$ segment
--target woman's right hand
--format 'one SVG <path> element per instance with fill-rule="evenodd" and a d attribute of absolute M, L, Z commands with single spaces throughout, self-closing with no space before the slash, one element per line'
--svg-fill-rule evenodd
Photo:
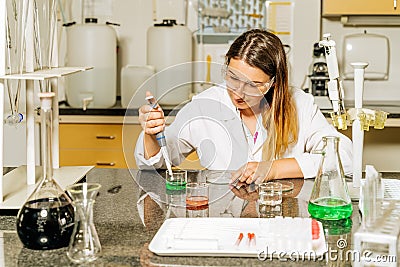
<path fill-rule="evenodd" d="M 139 108 L 139 121 L 143 129 L 145 134 L 152 135 L 154 135 L 158 133 L 163 131 L 165 127 L 165 120 L 163 111 L 159 105 L 153 108 L 153 107 L 147 104 L 148 105 L 144 105 Z M 151 92 L 146 92 L 146 97 L 151 96 Z"/>

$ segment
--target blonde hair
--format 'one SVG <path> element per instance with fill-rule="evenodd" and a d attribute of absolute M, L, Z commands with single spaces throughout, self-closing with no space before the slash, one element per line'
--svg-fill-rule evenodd
<path fill-rule="evenodd" d="M 263 146 L 262 156 L 263 160 L 269 160 L 282 158 L 284 154 L 289 148 L 291 144 L 297 143 L 298 137 L 298 123 L 295 105 L 291 94 L 288 89 L 278 91 L 287 91 L 287 93 L 283 93 L 283 96 L 275 92 L 269 109 L 265 109 L 263 115 L 263 124 L 266 129 L 268 129 L 268 136 Z"/>

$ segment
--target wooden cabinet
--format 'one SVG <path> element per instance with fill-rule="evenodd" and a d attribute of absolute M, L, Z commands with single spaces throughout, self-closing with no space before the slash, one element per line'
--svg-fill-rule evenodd
<path fill-rule="evenodd" d="M 125 125 L 121 124 L 87 123 L 60 123 L 59 130 L 59 141 L 60 166 L 76 166 L 93 165 L 100 168 L 137 168 L 134 157 L 134 152 L 137 139 L 142 129 L 140 125 L 136 124 L 129 124 Z M 179 167 L 187 169 L 202 169 L 196 153 L 192 153 L 187 158 Z"/>
<path fill-rule="evenodd" d="M 103 168 L 136 168 L 134 157 L 134 150 L 136 141 L 141 131 L 140 125 L 105 124 L 93 124 L 70 123 L 66 124 L 61 124 L 59 129 L 60 135 L 59 145 L 60 151 L 60 166 L 88 165 L 92 165 Z M 128 138 L 123 138 L 123 128 L 124 134 Z"/>
<path fill-rule="evenodd" d="M 339 0 L 322 0 L 322 15 L 325 16 L 355 15 L 400 15 L 400 7 L 394 8 L 395 4 L 395 0 Z"/>

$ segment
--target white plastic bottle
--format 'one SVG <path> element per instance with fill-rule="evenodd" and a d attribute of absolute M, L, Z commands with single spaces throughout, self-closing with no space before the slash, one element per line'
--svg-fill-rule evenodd
<path fill-rule="evenodd" d="M 126 65 L 121 70 L 121 106 L 124 108 L 138 108 L 142 106 L 146 97 L 146 91 L 155 91 L 156 86 L 155 79 L 153 76 L 155 71 L 153 66 L 142 66 Z"/>
<path fill-rule="evenodd" d="M 148 29 L 147 34 L 147 65 L 154 66 L 156 73 L 157 92 L 156 97 L 160 105 L 169 106 L 173 106 L 178 105 L 188 100 L 192 90 L 192 32 L 185 26 L 181 25 L 177 25 L 175 20 L 164 20 L 161 24 L 156 24 Z"/>
<path fill-rule="evenodd" d="M 116 101 L 116 96 L 117 56 L 116 52 L 117 48 L 117 38 L 115 30 L 110 25 L 101 24 L 97 24 L 97 19 L 86 19 L 84 24 L 78 24 L 70 26 L 67 30 L 67 66 L 80 66 L 93 67 L 93 69 L 88 71 L 68 76 L 66 80 L 66 95 L 68 104 L 72 107 L 77 108 L 108 108 L 113 106 Z"/>

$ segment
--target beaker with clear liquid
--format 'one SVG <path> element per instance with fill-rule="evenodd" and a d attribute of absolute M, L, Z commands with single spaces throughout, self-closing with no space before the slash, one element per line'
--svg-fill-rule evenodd
<path fill-rule="evenodd" d="M 322 138 L 323 146 L 321 150 L 313 151 L 313 153 L 317 153 L 322 155 L 321 160 L 313 188 L 308 206 L 308 210 L 311 216 L 314 218 L 326 220 L 337 220 L 347 218 L 351 216 L 353 210 L 340 158 L 338 149 L 340 140 L 339 137 L 333 136 L 326 136 Z"/>
<path fill-rule="evenodd" d="M 73 231 L 67 253 L 68 258 L 73 262 L 78 264 L 89 263 L 97 259 L 101 254 L 101 245 L 99 239 L 93 220 L 93 206 L 101 185 L 97 183 L 79 183 L 67 187 L 67 191 L 73 200 L 73 204 L 75 211 L 75 222 Z"/>

